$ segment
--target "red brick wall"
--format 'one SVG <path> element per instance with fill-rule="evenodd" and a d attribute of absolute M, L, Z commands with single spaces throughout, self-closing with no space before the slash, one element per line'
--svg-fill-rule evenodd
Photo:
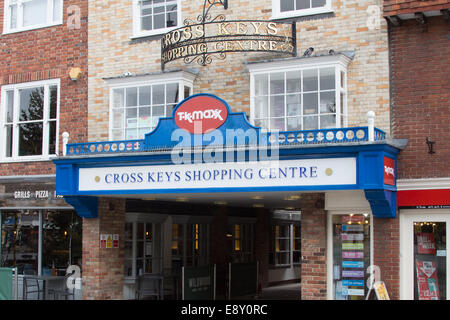
<path fill-rule="evenodd" d="M 395 300 L 399 300 L 399 283 L 400 269 L 399 265 L 400 261 L 399 238 L 399 220 L 398 217 L 394 219 L 390 218 L 389 219 L 377 218 L 373 219 L 374 226 L 373 227 L 373 256 L 374 258 L 373 265 L 380 267 L 380 279 L 385 282 L 389 295 L 390 299 Z"/>
<path fill-rule="evenodd" d="M 450 171 L 450 78 L 449 74 L 450 56 L 450 45 L 448 36 L 449 22 L 441 16 L 429 18 L 425 31 L 415 20 L 404 21 L 400 27 L 391 27 L 392 75 L 393 133 L 394 138 L 405 138 L 409 140 L 406 149 L 401 152 L 398 158 L 398 179 L 405 179 L 435 177 L 450 177 Z M 426 142 L 426 136 L 434 142 L 435 154 L 429 154 Z"/>
<path fill-rule="evenodd" d="M 62 25 L 9 34 L 0 35 L 0 86 L 10 84 L 57 78 L 61 78 L 61 87 L 59 135 L 59 152 L 62 153 L 62 134 L 65 130 L 70 133 L 70 142 L 78 142 L 87 141 L 87 24 L 88 2 L 83 0 L 64 0 L 63 21 Z M 0 164 L 0 175 L 19 175 L 48 174 L 55 173 L 54 164 L 50 161 L 35 162 Z M 69 30 L 67 24 L 68 15 L 67 8 L 72 5 L 78 5 L 81 10 L 81 29 Z M 82 77 L 76 82 L 69 79 L 68 73 L 71 67 L 79 67 L 82 71 Z M 3 31 L 4 5 L 4 0 L 0 0 L 0 30 Z"/>
<path fill-rule="evenodd" d="M 327 299 L 327 230 L 327 216 L 324 207 L 324 194 L 303 194 L 301 200 L 301 213 L 302 211 L 301 221 L 301 300 L 323 300 Z"/>
<path fill-rule="evenodd" d="M 391 16 L 396 15 L 416 12 L 433 11 L 439 10 L 446 9 L 450 8 L 450 0 L 384 0 L 383 7 L 385 17 L 386 16 Z"/>

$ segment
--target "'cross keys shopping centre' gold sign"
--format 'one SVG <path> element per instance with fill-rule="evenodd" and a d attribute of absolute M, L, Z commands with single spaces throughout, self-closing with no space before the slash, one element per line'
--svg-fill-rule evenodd
<path fill-rule="evenodd" d="M 197 24 L 190 24 L 188 21 L 185 26 L 174 30 L 164 35 L 161 41 L 161 62 L 163 71 L 166 63 L 179 59 L 184 59 L 185 63 L 190 63 L 194 61 L 201 65 L 206 65 L 211 63 L 213 56 L 219 59 L 226 59 L 226 52 L 271 52 L 288 54 L 296 56 L 296 32 L 295 23 L 279 23 L 271 21 L 245 20 L 225 21 L 225 15 L 220 15 L 211 21 Z"/>

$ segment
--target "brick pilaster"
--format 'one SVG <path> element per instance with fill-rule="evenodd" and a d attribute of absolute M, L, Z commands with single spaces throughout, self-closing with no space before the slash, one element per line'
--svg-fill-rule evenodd
<path fill-rule="evenodd" d="M 124 241 L 125 219 L 125 199 L 117 199 L 99 198 L 98 211 L 98 218 L 92 219 L 83 219 L 82 250 L 82 294 L 84 300 L 100 300 L 123 299 L 124 261 Z M 100 234 L 119 234 L 119 248 L 100 248 Z"/>
<path fill-rule="evenodd" d="M 373 264 L 379 267 L 381 272 L 381 278 L 380 280 L 385 282 L 389 295 L 391 300 L 399 300 L 400 257 L 400 251 L 399 246 L 400 242 L 399 235 L 399 219 L 398 217 L 394 219 L 390 218 L 377 218 L 373 219 L 373 241 L 374 253 L 373 251 L 374 260 Z"/>
<path fill-rule="evenodd" d="M 301 200 L 301 253 L 302 257 L 301 264 L 301 300 L 325 300 L 327 297 L 327 245 L 326 211 L 324 209 L 324 194 L 303 194 Z"/>

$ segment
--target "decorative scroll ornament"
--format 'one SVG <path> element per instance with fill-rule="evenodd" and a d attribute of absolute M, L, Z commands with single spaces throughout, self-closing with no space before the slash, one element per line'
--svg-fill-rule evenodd
<path fill-rule="evenodd" d="M 165 34 L 161 40 L 161 66 L 163 71 L 166 63 L 179 59 L 183 59 L 188 64 L 195 62 L 200 65 L 205 66 L 211 63 L 213 59 L 225 60 L 227 52 L 274 52 L 296 56 L 296 23 L 279 23 L 271 21 L 255 20 L 233 20 L 227 21 L 224 14 L 212 16 L 209 11 L 215 6 L 222 6 L 227 10 L 228 0 L 205 0 L 202 14 L 197 16 L 196 20 L 184 19 L 184 25 Z"/>

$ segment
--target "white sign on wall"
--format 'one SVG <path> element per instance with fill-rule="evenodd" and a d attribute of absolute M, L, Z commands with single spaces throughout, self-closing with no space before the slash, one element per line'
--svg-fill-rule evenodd
<path fill-rule="evenodd" d="M 319 186 L 352 185 L 357 183 L 356 174 L 356 158 L 328 158 L 322 159 L 287 160 L 258 162 L 208 163 L 190 164 L 119 167 L 79 168 L 79 191 L 106 191 L 176 189 L 225 188 L 281 187 L 292 186 Z"/>

